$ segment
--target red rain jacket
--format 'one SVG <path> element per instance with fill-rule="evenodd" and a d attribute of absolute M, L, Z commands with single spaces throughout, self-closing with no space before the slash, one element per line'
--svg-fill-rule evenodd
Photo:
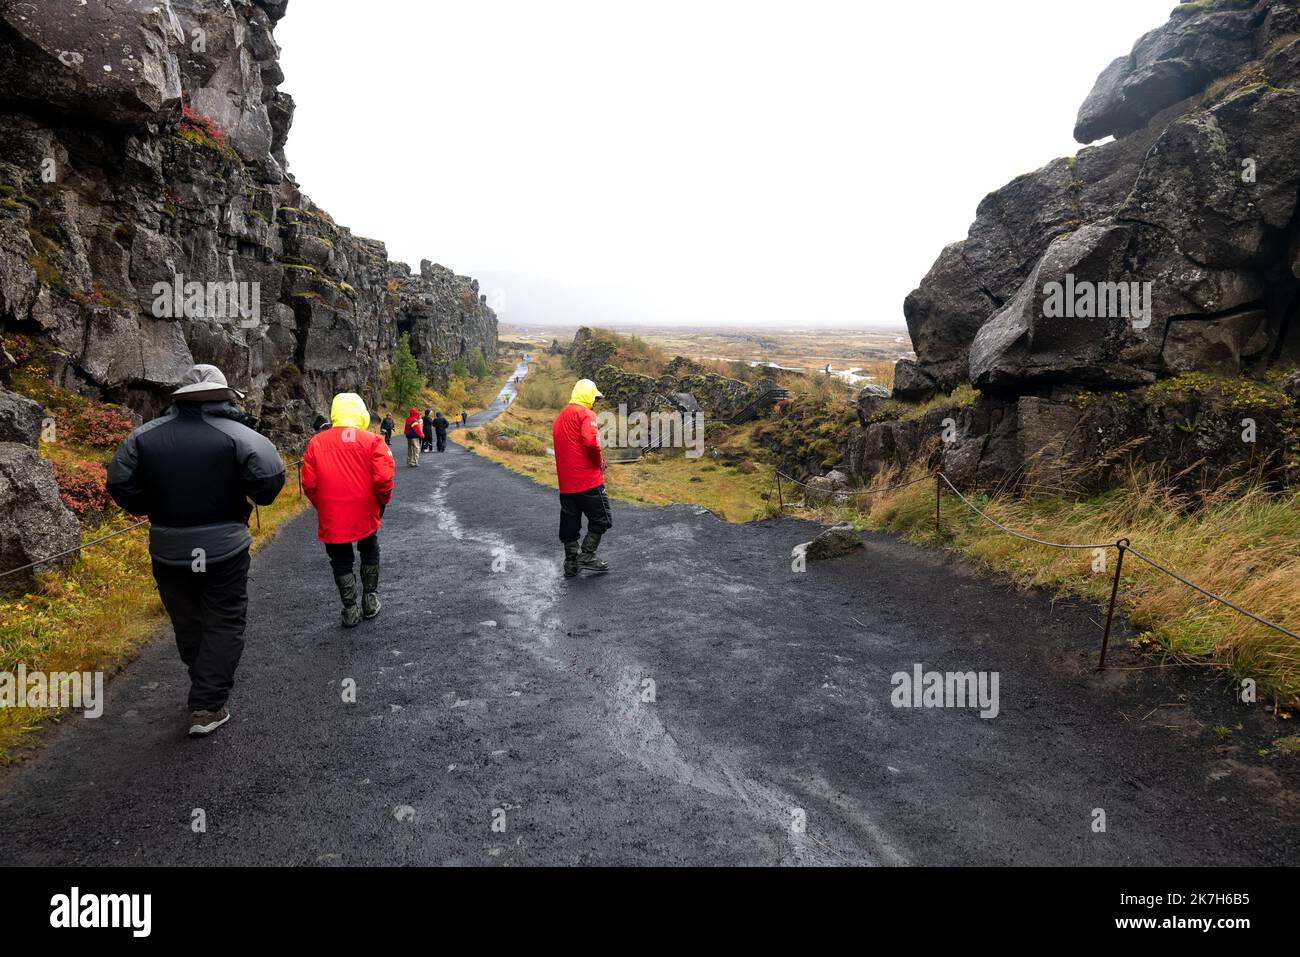
<path fill-rule="evenodd" d="M 556 418 L 553 427 L 553 441 L 559 489 L 564 494 L 586 491 L 604 484 L 604 459 L 600 448 L 596 416 L 593 411 L 577 403 L 570 403 Z"/>
<path fill-rule="evenodd" d="M 395 463 L 387 444 L 382 437 L 359 428 L 336 426 L 314 436 L 308 444 L 301 467 L 301 478 L 304 492 L 318 511 L 318 539 L 327 544 L 350 543 L 365 539 L 381 527 L 380 506 L 388 504 L 393 492 Z"/>
<path fill-rule="evenodd" d="M 404 432 L 406 438 L 419 438 L 423 439 L 424 435 L 420 419 L 421 419 L 420 412 L 416 409 L 411 409 L 405 421 Z"/>

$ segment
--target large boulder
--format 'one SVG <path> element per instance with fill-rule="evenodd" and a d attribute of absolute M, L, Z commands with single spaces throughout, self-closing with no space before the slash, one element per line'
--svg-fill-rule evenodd
<path fill-rule="evenodd" d="M 963 256 L 966 242 L 958 242 L 945 248 L 918 288 L 908 295 L 904 303 L 904 312 L 914 349 L 918 357 L 924 357 L 924 381 L 918 376 L 912 377 L 914 366 L 910 361 L 903 369 L 902 397 L 934 389 L 949 391 L 967 378 L 966 358 L 970 344 L 980 327 L 999 303 L 983 287 Z M 897 372 L 895 390 L 899 388 Z"/>
<path fill-rule="evenodd" d="M 839 524 L 825 530 L 806 546 L 805 554 L 807 559 L 813 561 L 821 561 L 846 555 L 865 546 L 856 531 L 849 524 Z"/>
<path fill-rule="evenodd" d="M 80 540 L 79 525 L 75 516 L 62 502 L 50 463 L 41 459 L 36 451 L 26 445 L 0 441 L 0 572 L 8 571 L 76 547 Z M 0 577 L 0 589 L 7 590 L 28 588 L 33 583 L 33 570 Z M 53 563 L 40 565 L 35 571 L 47 571 L 67 566 L 71 556 Z"/>
<path fill-rule="evenodd" d="M 1245 89 L 1207 111 L 1189 113 L 1169 125 L 1151 149 L 1126 201 L 1117 212 L 1121 219 L 1155 225 L 1169 234 L 1188 258 L 1207 267 L 1228 268 L 1256 262 L 1271 252 L 1266 243 L 1286 228 L 1295 214 L 1297 193 L 1300 188 L 1300 93 L 1258 87 Z"/>
<path fill-rule="evenodd" d="M 1213 80 L 1236 71 L 1256 57 L 1256 33 L 1272 4 L 1264 1 L 1249 9 L 1236 9 L 1241 3 L 1185 2 L 1174 10 L 1169 22 L 1142 37 L 1128 56 L 1118 58 L 1105 68 L 1079 111 L 1073 135 L 1080 143 L 1088 143 L 1110 135 L 1122 137 L 1145 126 L 1147 121 L 1169 106 L 1199 93 Z"/>
<path fill-rule="evenodd" d="M 35 448 L 38 444 L 44 418 L 44 414 L 41 406 L 25 397 L 0 388 L 0 443 L 16 443 Z"/>
<path fill-rule="evenodd" d="M 0 22 L 14 39 L 6 51 L 0 43 L 0 86 L 11 100 L 30 103 L 39 111 L 54 110 L 83 123 L 89 118 L 113 125 L 141 129 L 163 120 L 179 107 L 182 89 L 178 52 L 186 38 L 170 3 L 153 0 L 83 0 L 58 4 L 20 0 L 0 5 Z"/>
<path fill-rule="evenodd" d="M 1207 268 L 1187 259 L 1164 231 L 1140 225 L 1108 221 L 1086 226 L 1054 242 L 1010 304 L 987 323 L 977 335 L 970 352 L 971 381 L 979 388 L 1007 392 L 1069 382 L 1091 387 L 1133 387 L 1153 381 L 1162 368 L 1161 352 L 1168 324 L 1175 320 L 1224 314 L 1261 301 L 1265 288 L 1261 277 L 1251 271 Z"/>
<path fill-rule="evenodd" d="M 823 476 L 815 476 L 808 479 L 805 484 L 804 505 L 809 508 L 819 508 L 826 505 L 847 503 L 850 499 L 848 477 L 842 472 L 835 469 Z"/>

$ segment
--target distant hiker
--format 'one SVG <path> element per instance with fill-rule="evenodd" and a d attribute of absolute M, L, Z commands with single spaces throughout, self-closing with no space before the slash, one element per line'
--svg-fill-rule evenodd
<path fill-rule="evenodd" d="M 439 409 L 431 423 L 436 436 L 437 452 L 445 452 L 446 448 L 447 433 L 450 426 L 450 422 L 443 415 Z"/>
<path fill-rule="evenodd" d="M 330 420 L 323 415 L 317 414 L 313 423 L 313 432 L 316 433 L 330 429 Z"/>
<path fill-rule="evenodd" d="M 461 422 L 462 426 L 467 426 L 468 416 L 466 411 L 462 410 L 460 417 Z"/>
<path fill-rule="evenodd" d="M 233 399 L 242 397 L 214 365 L 195 365 L 172 394 L 175 403 L 162 416 L 135 429 L 118 448 L 107 469 L 107 490 L 122 509 L 150 518 L 149 549 L 159 594 L 172 622 L 180 657 L 189 669 L 190 736 L 207 735 L 230 719 L 227 703 L 244 644 L 251 537 L 247 524 L 253 503 L 270 506 L 285 483 L 284 466 L 271 441 L 241 423 Z"/>
<path fill-rule="evenodd" d="M 434 421 L 431 409 L 425 409 L 421 420 L 422 428 L 422 452 L 431 452 L 433 449 L 434 437 Z"/>
<path fill-rule="evenodd" d="M 592 380 L 582 379 L 574 385 L 569 405 L 556 417 L 553 427 L 553 442 L 561 505 L 559 536 L 565 551 L 564 576 L 571 579 L 581 568 L 601 575 L 609 570 L 607 563 L 595 557 L 602 536 L 612 525 L 612 515 L 604 487 L 605 462 L 600 447 L 596 417 L 592 409 L 595 399 L 602 395 Z M 579 540 L 583 515 L 587 516 L 587 533 L 579 548 Z"/>
<path fill-rule="evenodd" d="M 367 431 L 370 419 L 363 400 L 355 393 L 340 393 L 334 397 L 331 411 L 332 427 L 310 439 L 302 463 L 302 489 L 318 512 L 318 539 L 324 543 L 342 604 L 342 625 L 349 628 L 378 615 L 381 607 L 377 591 L 380 569 L 378 534 L 385 506 L 390 502 L 393 490 L 395 463 L 390 449 L 380 437 Z M 353 544 L 360 556 L 361 604 L 357 603 L 357 577 L 353 571 Z"/>
<path fill-rule="evenodd" d="M 418 467 L 423 435 L 419 411 L 413 407 L 409 412 L 404 425 L 404 434 L 407 440 L 407 467 Z"/>
<path fill-rule="evenodd" d="M 380 430 L 384 436 L 385 443 L 391 447 L 392 434 L 395 424 L 390 414 L 385 410 L 383 419 L 380 425 Z"/>

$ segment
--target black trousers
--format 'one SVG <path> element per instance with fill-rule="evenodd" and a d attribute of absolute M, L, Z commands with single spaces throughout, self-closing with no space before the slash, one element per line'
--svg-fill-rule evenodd
<path fill-rule="evenodd" d="M 355 543 L 326 544 L 325 546 L 335 577 L 344 576 L 352 572 L 354 561 L 353 545 L 355 544 L 362 565 L 377 565 L 380 561 L 380 549 L 377 530 L 366 538 Z"/>
<path fill-rule="evenodd" d="M 446 446 L 447 436 L 446 432 L 438 432 L 436 434 L 437 452 L 445 452 Z"/>
<path fill-rule="evenodd" d="M 188 702 L 190 711 L 216 711 L 226 704 L 243 650 L 247 610 L 247 579 L 250 563 L 249 552 L 245 550 L 232 558 L 207 564 L 204 571 L 196 572 L 189 566 L 169 566 L 153 561 L 153 572 L 160 596 L 172 622 L 181 659 L 188 666 L 191 683 Z"/>
<path fill-rule="evenodd" d="M 562 543 L 577 542 L 581 533 L 582 516 L 586 516 L 588 533 L 602 535 L 612 527 L 613 523 L 609 502 L 602 484 L 596 488 L 578 493 L 560 493 L 561 511 L 559 536 Z"/>

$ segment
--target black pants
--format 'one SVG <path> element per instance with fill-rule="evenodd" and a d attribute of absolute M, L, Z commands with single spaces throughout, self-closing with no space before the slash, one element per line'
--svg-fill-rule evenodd
<path fill-rule="evenodd" d="M 446 446 L 447 436 L 446 432 L 438 432 L 436 434 L 437 452 L 445 452 Z"/>
<path fill-rule="evenodd" d="M 582 517 L 587 516 L 587 529 L 589 533 L 601 535 L 608 531 L 613 524 L 610 506 L 602 484 L 596 488 L 578 493 L 560 493 L 561 511 L 559 536 L 562 543 L 576 542 L 580 538 Z"/>
<path fill-rule="evenodd" d="M 391 446 L 392 438 L 392 430 L 386 429 L 382 431 L 383 436 L 387 445 Z"/>
<path fill-rule="evenodd" d="M 206 564 L 206 571 L 196 572 L 189 566 L 169 566 L 153 561 L 153 572 L 160 596 L 172 622 L 181 659 L 188 666 L 191 683 L 188 702 L 190 711 L 217 711 L 226 703 L 243 650 L 247 610 L 247 579 L 250 563 L 249 552 L 245 550 L 232 558 Z"/>
<path fill-rule="evenodd" d="M 366 538 L 355 543 L 326 544 L 325 546 L 335 577 L 344 576 L 352 572 L 354 560 L 353 544 L 355 544 L 362 565 L 378 565 L 380 561 L 380 548 L 376 531 Z"/>

